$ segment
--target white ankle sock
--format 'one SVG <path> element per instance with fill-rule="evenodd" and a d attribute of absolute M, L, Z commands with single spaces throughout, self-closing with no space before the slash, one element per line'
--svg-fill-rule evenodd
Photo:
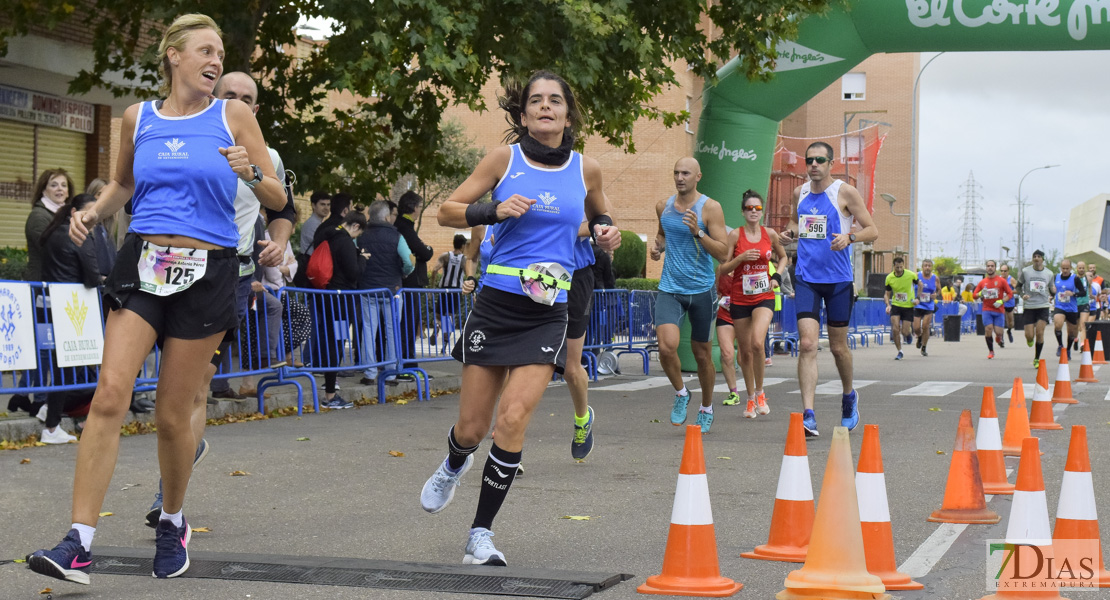
<path fill-rule="evenodd" d="M 685 385 L 684 385 L 681 390 L 676 391 L 676 395 L 682 395 L 684 396 L 689 395 L 689 390 L 687 389 Z"/>
<path fill-rule="evenodd" d="M 90 552 L 92 543 L 96 528 L 91 526 L 77 523 L 73 523 L 70 528 L 77 530 L 79 534 L 81 543 L 86 552 Z"/>
<path fill-rule="evenodd" d="M 183 524 L 183 516 L 181 511 L 172 514 L 166 513 L 163 509 L 159 518 L 160 521 L 164 520 L 168 520 L 172 522 L 175 527 L 181 527 Z"/>
<path fill-rule="evenodd" d="M 708 406 L 708 407 L 704 406 L 700 407 L 700 412 L 704 412 L 709 414 L 713 414 L 713 409 L 712 405 Z"/>

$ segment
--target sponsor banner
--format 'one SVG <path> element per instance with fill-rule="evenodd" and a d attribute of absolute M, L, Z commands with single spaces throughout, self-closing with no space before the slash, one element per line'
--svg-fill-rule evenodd
<path fill-rule="evenodd" d="M 24 283 L 6 282 L 0 284 L 0 371 L 31 370 L 37 368 L 37 354 L 35 346 L 35 324 L 31 290 L 29 285 Z"/>
<path fill-rule="evenodd" d="M 101 323 L 100 297 L 97 288 L 87 288 L 80 284 L 60 284 L 52 283 L 48 285 L 51 302 L 51 310 L 57 359 L 56 365 L 63 367 L 98 365 L 102 362 L 103 348 L 103 331 Z"/>
<path fill-rule="evenodd" d="M 65 129 L 82 133 L 90 134 L 94 133 L 95 115 L 94 105 L 65 98 L 23 89 L 0 85 L 0 118 Z"/>

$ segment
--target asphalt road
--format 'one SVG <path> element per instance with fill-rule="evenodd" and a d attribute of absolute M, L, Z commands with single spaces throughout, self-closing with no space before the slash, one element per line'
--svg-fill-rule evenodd
<path fill-rule="evenodd" d="M 193 536 L 192 551 L 348 557 L 459 564 L 479 490 L 478 470 L 468 475 L 450 507 L 438 515 L 426 515 L 417 504 L 420 487 L 445 454 L 446 435 L 457 414 L 457 395 L 443 395 L 425 403 L 374 405 L 351 410 L 212 427 L 206 434 L 214 450 L 194 474 L 185 510 L 191 526 L 211 529 Z M 512 566 L 634 574 L 633 579 L 598 594 L 597 598 L 638 598 L 635 587 L 661 569 L 683 442 L 684 429 L 668 424 L 673 393 L 664 385 L 637 390 L 605 388 L 643 382 L 635 356 L 625 356 L 622 374 L 592 385 L 590 402 L 597 412 L 595 452 L 581 465 L 570 459 L 571 405 L 565 386 L 552 384 L 534 418 L 524 452 L 525 476 L 517 480 L 494 526 L 495 542 Z M 992 385 L 1000 396 L 1017 375 L 1032 383 L 1031 352 L 1019 339 L 988 362 L 982 338 L 965 336 L 962 343 L 931 342 L 927 359 L 910 350 L 905 361 L 895 362 L 892 343 L 859 348 L 854 353 L 863 422 L 879 424 L 898 564 L 910 557 L 939 528 L 925 518 L 940 506 L 960 411 L 970 407 L 977 418 L 984 385 Z M 751 421 L 741 417 L 742 407 L 716 406 L 717 418 L 704 444 L 721 573 L 745 585 L 736 597 L 768 598 L 782 589 L 785 576 L 799 565 L 743 559 L 738 554 L 766 542 L 789 413 L 800 408 L 793 358 L 778 355 L 767 376 L 784 380 L 767 387 L 772 413 Z M 0 599 L 32 599 L 49 586 L 55 598 L 306 599 L 387 598 L 474 598 L 470 595 L 414 593 L 357 588 L 95 575 L 91 587 L 40 577 L 18 564 L 0 564 Z M 0 560 L 9 560 L 57 542 L 67 529 L 75 445 L 0 452 Z M 156 438 L 147 435 L 123 438 L 118 466 L 103 509 L 114 514 L 101 519 L 95 544 L 153 549 L 153 532 L 141 523 L 157 484 Z M 1053 521 L 1071 424 L 1087 425 L 1096 496 L 1105 509 L 1110 501 L 1110 371 L 1104 370 L 1105 383 L 1073 384 L 1078 403 L 1057 414 L 1064 431 L 1039 432 L 1050 517 Z M 997 495 L 988 505 L 1004 517 L 998 526 L 968 526 L 921 581 L 925 591 L 892 593 L 897 598 L 978 598 L 984 594 L 985 540 L 1004 537 L 1011 498 Z M 839 395 L 818 395 L 817 412 L 822 436 L 807 443 L 817 503 L 833 426 L 839 423 Z M 836 379 L 830 352 L 819 356 L 820 382 Z M 897 395 L 927 382 L 941 395 Z M 862 427 L 852 434 L 853 457 L 858 457 Z M 1004 424 L 1009 401 L 998 400 L 999 417 Z M 1106 517 L 1101 524 L 1103 540 L 1110 540 Z M 485 441 L 476 458 L 483 461 L 490 443 Z M 654 361 L 649 378 L 663 375 Z M 1075 379 L 1079 361 L 1076 353 L 1071 372 Z M 1050 359 L 1050 379 L 1055 377 L 1055 358 Z M 1016 472 L 1016 457 L 1006 461 Z"/>

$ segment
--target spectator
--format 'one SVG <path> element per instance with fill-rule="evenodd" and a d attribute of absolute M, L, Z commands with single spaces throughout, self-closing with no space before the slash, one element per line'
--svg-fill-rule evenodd
<path fill-rule="evenodd" d="M 615 276 L 612 267 L 612 260 L 611 251 L 607 251 L 598 247 L 595 242 L 593 246 L 595 261 L 592 267 L 594 274 L 595 289 L 612 289 L 616 288 Z"/>
<path fill-rule="evenodd" d="M 282 339 L 282 320 L 283 306 L 277 296 L 266 292 L 262 282 L 264 278 L 263 267 L 260 260 L 262 246 L 255 244 L 250 259 L 254 267 L 253 273 L 248 274 L 250 291 L 245 300 L 246 311 L 241 319 L 243 325 L 240 331 L 240 353 L 242 368 L 246 370 L 283 366 L 278 357 L 280 353 L 278 349 Z M 244 375 L 240 381 L 238 395 L 245 398 L 257 397 L 258 392 L 253 375 Z M 266 222 L 262 214 L 257 214 L 251 239 L 260 240 L 270 240 L 269 233 L 266 229 Z"/>
<path fill-rule="evenodd" d="M 319 226 L 311 237 L 313 250 L 327 237 L 334 235 L 334 230 L 338 227 L 342 226 L 344 219 L 350 211 L 352 200 L 352 195 L 342 192 L 333 195 L 330 202 L 329 216 L 321 222 Z"/>
<path fill-rule="evenodd" d="M 358 246 L 363 254 L 374 257 L 364 265 L 358 280 L 358 288 L 364 290 L 385 288 L 398 297 L 398 309 L 402 306 L 403 298 L 399 294 L 403 278 L 414 270 L 414 266 L 410 258 L 411 252 L 405 239 L 389 221 L 390 209 L 386 201 L 374 201 L 369 208 L 370 219 L 365 230 L 358 239 Z M 374 364 L 381 356 L 385 361 L 396 362 L 396 340 L 392 338 L 393 303 L 376 294 L 362 300 L 363 360 Z M 372 366 L 363 371 L 362 385 L 375 384 L 379 368 Z M 381 333 L 381 344 L 377 342 L 379 329 Z"/>
<path fill-rule="evenodd" d="M 327 286 L 327 290 L 356 290 L 366 256 L 361 256 L 354 241 L 365 230 L 366 220 L 362 214 L 355 212 L 348 214 L 350 197 L 339 193 L 333 199 L 333 204 L 344 216 L 339 224 L 325 229 L 328 222 L 336 218 L 336 210 L 332 210 L 332 216 L 322 224 L 315 236 L 319 241 L 314 247 L 319 248 L 321 243 L 328 242 L 333 262 L 333 275 Z M 341 339 L 339 333 L 347 331 L 356 318 L 358 306 L 354 296 L 317 295 L 314 300 L 315 325 L 311 344 L 314 352 L 312 364 L 316 367 L 331 369 L 338 368 L 342 360 L 345 340 Z M 336 393 L 337 370 L 325 371 L 325 406 L 334 409 L 353 408 L 353 403 L 346 401 Z M 356 348 L 359 344 L 352 342 L 352 348 Z"/>
<path fill-rule="evenodd" d="M 975 298 L 973 293 L 975 286 L 969 283 L 965 286 L 961 295 L 961 299 L 963 302 L 970 303 L 975 302 Z"/>
<path fill-rule="evenodd" d="M 79 194 L 67 200 L 44 230 L 39 241 L 43 252 L 42 275 L 46 281 L 61 283 L 80 283 L 89 288 L 96 288 L 101 281 L 94 239 L 88 237 L 80 247 L 73 243 L 68 234 L 70 217 L 73 211 L 81 211 L 96 201 L 95 197 L 89 194 Z M 48 444 L 64 444 L 78 439 L 59 427 L 63 414 L 87 405 L 91 402 L 94 389 L 50 392 L 46 396 L 45 426 L 39 440 Z M 96 382 L 95 370 L 85 367 L 68 368 L 64 370 L 55 364 L 52 373 L 54 385 L 72 385 Z"/>
<path fill-rule="evenodd" d="M 310 197 L 312 213 L 306 221 L 302 224 L 300 234 L 300 250 L 301 254 L 311 255 L 314 248 L 313 242 L 315 234 L 322 222 L 328 218 L 331 208 L 332 195 L 326 191 L 316 190 Z"/>
<path fill-rule="evenodd" d="M 431 273 L 432 280 L 439 272 L 443 274 L 439 284 L 440 288 L 452 291 L 436 295 L 436 311 L 438 315 L 440 328 L 442 332 L 442 345 L 441 354 L 448 354 L 448 344 L 454 331 L 454 320 L 460 306 L 459 296 L 456 290 L 461 289 L 466 278 L 473 275 L 473 266 L 468 260 L 463 248 L 468 244 L 467 238 L 461 234 L 456 234 L 453 239 L 453 251 L 446 252 L 439 257 Z M 433 334 L 432 344 L 436 343 Z"/>
<path fill-rule="evenodd" d="M 74 189 L 73 181 L 63 168 L 45 170 L 41 173 L 32 196 L 35 200 L 25 225 L 25 234 L 28 250 L 28 261 L 24 279 L 30 281 L 42 281 L 42 250 L 41 241 L 43 232 L 51 222 L 58 209 L 69 200 Z"/>
<path fill-rule="evenodd" d="M 398 232 L 402 235 L 415 258 L 413 271 L 402 280 L 403 288 L 426 288 L 428 284 L 428 274 L 427 263 L 434 256 L 434 249 L 424 243 L 416 232 L 415 221 L 417 211 L 423 204 L 423 197 L 410 190 L 401 196 L 396 206 L 398 215 L 393 222 Z M 422 329 L 422 308 L 418 303 L 412 302 L 407 310 L 402 310 L 400 323 L 403 356 L 415 357 L 415 340 Z"/>

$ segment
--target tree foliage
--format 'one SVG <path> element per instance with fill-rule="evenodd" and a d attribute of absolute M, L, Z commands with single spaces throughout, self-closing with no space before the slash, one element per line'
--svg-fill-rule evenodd
<path fill-rule="evenodd" d="M 944 277 L 962 273 L 964 269 L 957 258 L 951 257 L 940 256 L 933 259 L 934 267 L 934 271 L 939 277 Z"/>
<path fill-rule="evenodd" d="M 565 77 L 577 94 L 584 120 L 583 130 L 633 152 L 632 125 L 641 118 L 661 119 L 668 127 L 686 121 L 687 114 L 654 106 L 653 99 L 671 84 L 684 63 L 710 83 L 725 58 L 740 54 L 748 77 L 769 79 L 778 40 L 796 38 L 798 22 L 806 15 L 825 12 L 834 0 L 752 0 L 708 3 L 704 0 L 401 0 L 348 1 L 308 0 L 255 0 L 245 3 L 210 0 L 0 0 L 0 57 L 13 37 L 73 20 L 93 32 L 95 64 L 71 81 L 70 93 L 79 94 L 100 86 L 119 94 L 153 95 L 158 86 L 155 55 L 162 28 L 180 13 L 199 12 L 211 16 L 223 28 L 226 52 L 225 71 L 247 71 L 261 80 L 259 121 L 267 140 L 308 188 L 345 188 L 357 194 L 388 194 L 390 183 L 409 173 L 423 181 L 442 175 L 454 175 L 458 166 L 444 163 L 434 150 L 444 143 L 443 109 L 454 103 L 485 111 L 482 87 L 494 77 L 521 79 L 537 69 L 550 69 Z M 296 46 L 295 27 L 302 16 L 332 19 L 334 33 L 327 42 Z M 336 92 L 349 92 L 355 100 L 331 107 Z M 110 83 L 105 76 L 113 73 L 132 83 L 128 87 Z M 139 44 L 144 35 L 155 40 L 153 47 Z"/>
<path fill-rule="evenodd" d="M 391 198 L 395 201 L 408 190 L 415 190 L 423 199 L 423 204 L 417 210 L 416 229 L 420 230 L 424 213 L 428 208 L 441 205 L 476 167 L 485 154 L 485 150 L 473 146 L 473 140 L 469 138 L 463 124 L 457 119 L 447 119 L 442 128 L 443 142 L 437 150 L 437 160 L 447 166 L 440 173 L 434 174 L 429 179 L 422 179 L 411 173 L 403 176 L 393 187 Z M 479 201 L 488 199 L 488 195 Z"/>

